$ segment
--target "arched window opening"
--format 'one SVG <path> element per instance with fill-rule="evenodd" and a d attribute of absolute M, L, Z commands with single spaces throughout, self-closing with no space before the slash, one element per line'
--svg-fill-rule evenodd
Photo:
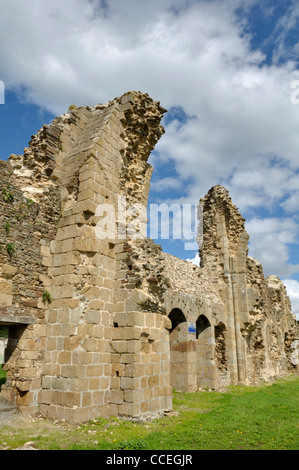
<path fill-rule="evenodd" d="M 190 349 L 191 343 L 188 339 L 188 325 L 185 316 L 181 310 L 177 308 L 174 308 L 169 315 L 172 325 L 169 336 L 170 354 L 170 385 L 176 390 L 183 392 L 195 391 L 195 389 L 190 382 L 190 378 L 192 374 L 190 374 Z"/>
<path fill-rule="evenodd" d="M 196 323 L 196 337 L 198 340 L 199 335 L 205 330 L 209 327 L 211 326 L 209 320 L 204 315 L 200 315 L 197 320 Z"/>
<path fill-rule="evenodd" d="M 212 388 L 214 385 L 214 367 L 213 358 L 214 354 L 213 333 L 210 322 L 205 315 L 200 315 L 196 322 L 196 352 L 197 374 L 197 387 L 200 388 L 207 387 Z"/>
<path fill-rule="evenodd" d="M 177 308 L 176 308 L 172 310 L 169 315 L 169 319 L 170 319 L 172 323 L 172 327 L 170 331 L 170 333 L 181 323 L 186 322 L 186 320 L 185 316 L 181 310 Z"/>

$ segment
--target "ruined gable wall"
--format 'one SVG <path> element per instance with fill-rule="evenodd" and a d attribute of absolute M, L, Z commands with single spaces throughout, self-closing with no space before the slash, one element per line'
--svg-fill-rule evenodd
<path fill-rule="evenodd" d="M 246 378 L 245 355 L 245 348 L 241 333 L 241 326 L 247 319 L 248 313 L 246 291 L 246 263 L 248 235 L 245 230 L 244 225 L 245 220 L 239 213 L 236 207 L 232 203 L 227 190 L 220 185 L 212 188 L 205 197 L 200 201 L 203 206 L 203 238 L 200 252 L 201 266 L 209 268 L 216 287 L 225 306 L 222 321 L 227 331 L 227 352 L 228 356 L 227 367 L 230 383 L 244 382 Z"/>
<path fill-rule="evenodd" d="M 252 383 L 276 377 L 288 372 L 292 367 L 289 360 L 290 354 L 287 348 L 284 336 L 289 335 L 294 339 L 298 334 L 298 330 L 285 289 L 281 281 L 277 278 L 269 277 L 265 281 L 261 264 L 247 256 L 249 238 L 244 226 L 245 219 L 240 215 L 236 207 L 232 203 L 227 190 L 220 186 L 216 186 L 210 190 L 206 197 L 202 201 L 204 213 L 204 234 L 202 247 L 200 251 L 201 265 L 209 268 L 212 275 L 218 286 L 219 294 L 225 305 L 225 322 L 231 334 L 228 338 L 228 346 L 231 357 L 229 366 L 231 378 L 237 383 L 248 381 Z"/>
<path fill-rule="evenodd" d="M 127 280 L 130 269 L 124 260 L 128 255 L 128 246 L 132 243 L 127 238 L 127 229 L 135 215 L 129 209 L 125 223 L 119 208 L 119 196 L 125 199 L 127 210 L 135 203 L 146 203 L 151 170 L 146 161 L 152 148 L 164 131 L 160 124 L 164 110 L 146 95 L 132 92 L 110 102 L 90 109 L 81 108 L 73 112 L 76 116 L 76 127 L 62 133 L 61 139 L 64 153 L 63 162 L 64 171 L 61 176 L 62 212 L 55 241 L 50 245 L 54 263 L 50 269 L 52 282 L 51 292 L 53 299 L 48 314 L 48 326 L 43 383 L 40 398 L 40 409 L 43 415 L 50 417 L 63 417 L 69 421 L 83 421 L 101 415 L 118 415 L 134 417 L 158 415 L 169 406 L 170 389 L 166 379 L 167 371 L 161 371 L 167 357 L 164 353 L 167 338 L 161 315 L 152 313 L 147 316 L 138 309 L 134 310 L 134 283 Z M 97 231 L 104 219 L 106 235 L 102 240 Z M 106 205 L 105 215 L 97 212 L 98 206 Z M 119 229 L 124 237 L 119 239 Z"/>
<path fill-rule="evenodd" d="M 150 179 L 152 169 L 147 160 L 155 144 L 165 131 L 159 122 L 165 111 L 158 102 L 151 100 L 147 94 L 129 94 L 124 96 L 121 138 L 123 142 L 120 194 L 126 204 L 126 221 L 118 220 L 118 228 L 122 230 L 125 223 L 127 231 L 126 239 L 116 256 L 116 272 L 113 340 L 111 344 L 111 355 L 112 367 L 110 403 L 115 413 L 139 419 L 148 419 L 160 416 L 163 411 L 172 409 L 171 390 L 169 379 L 169 334 L 161 295 L 165 287 L 161 262 L 161 247 L 145 238 L 147 218 L 146 210 Z M 133 227 L 133 237 L 129 231 Z"/>
<path fill-rule="evenodd" d="M 47 288 L 52 300 L 43 306 L 43 341 L 37 331 L 30 336 L 34 343 L 40 343 L 38 368 L 34 365 L 39 381 L 33 396 L 27 393 L 25 405 L 38 406 L 44 416 L 63 418 L 72 421 L 81 421 L 100 415 L 114 415 L 135 416 L 159 413 L 172 405 L 167 402 L 170 390 L 161 373 L 161 346 L 166 330 L 161 327 L 161 316 L 153 314 L 147 321 L 143 314 L 138 318 L 139 311 L 132 311 L 132 285 L 124 283 L 128 267 L 122 262 L 126 256 L 126 227 L 118 218 L 118 197 L 124 197 L 127 203 L 125 209 L 138 202 L 146 204 L 152 168 L 146 163 L 150 152 L 164 131 L 159 122 L 165 110 L 145 94 L 132 92 L 103 105 L 84 108 L 73 107 L 64 115 L 54 119 L 53 123 L 42 128 L 31 140 L 23 155 L 10 156 L 11 172 L 22 198 L 30 198 L 43 214 L 53 211 L 56 219 L 49 222 L 54 228 L 49 238 L 42 239 L 38 248 L 43 272 L 39 295 Z M 102 240 L 96 233 L 104 214 L 106 234 Z M 125 237 L 116 240 L 118 229 L 125 230 Z M 143 365 L 136 358 L 141 346 L 143 354 Z M 97 207 L 106 204 L 106 212 L 98 214 Z M 136 217 L 129 211 L 125 225 Z M 35 270 L 32 257 L 29 262 L 29 270 Z M 11 376 L 16 378 L 16 368 L 11 366 Z M 55 202 L 44 196 L 55 193 Z M 14 385 L 8 381 L 8 387 L 12 393 Z M 15 305 L 9 314 L 16 312 Z M 27 371 L 23 370 L 23 382 Z M 148 390 L 145 398 L 143 390 Z M 26 327 L 27 334 L 31 327 Z"/>

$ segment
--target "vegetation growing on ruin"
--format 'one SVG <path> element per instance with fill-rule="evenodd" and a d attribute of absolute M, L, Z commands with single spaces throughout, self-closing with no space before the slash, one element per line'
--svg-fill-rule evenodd
<path fill-rule="evenodd" d="M 34 201 L 32 199 L 26 198 L 26 202 L 27 210 L 31 210 L 30 209 L 34 203 Z"/>
<path fill-rule="evenodd" d="M 5 202 L 12 202 L 14 200 L 14 196 L 12 192 L 11 192 L 9 188 L 2 188 L 3 197 Z"/>
<path fill-rule="evenodd" d="M 189 394 L 174 392 L 174 411 L 164 418 L 148 423 L 135 423 L 117 418 L 99 418 L 82 425 L 72 425 L 65 423 L 51 423 L 43 419 L 28 419 L 28 424 L 20 427 L 2 427 L 0 437 L 0 447 L 16 448 L 28 441 L 34 441 L 38 449 L 60 450 L 102 450 L 106 449 L 115 450 L 289 450 L 299 450 L 298 420 L 299 400 L 299 378 L 297 374 L 286 379 L 277 381 L 271 385 L 264 385 L 260 387 L 230 387 L 221 392 L 211 391 L 202 391 Z"/>
<path fill-rule="evenodd" d="M 42 298 L 44 302 L 49 302 L 49 304 L 52 300 L 50 293 L 46 290 L 45 290 L 43 294 Z"/>
<path fill-rule="evenodd" d="M 15 250 L 15 244 L 11 242 L 10 242 L 6 244 L 6 249 L 8 254 L 11 255 L 12 255 Z"/>

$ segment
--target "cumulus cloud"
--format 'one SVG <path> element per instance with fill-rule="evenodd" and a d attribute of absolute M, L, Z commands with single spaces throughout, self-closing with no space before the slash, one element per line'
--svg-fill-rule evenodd
<path fill-rule="evenodd" d="M 285 200 L 281 205 L 286 212 L 295 213 L 298 211 L 299 203 L 299 191 L 296 191 Z"/>
<path fill-rule="evenodd" d="M 267 218 L 263 219 L 257 218 L 253 218 L 246 223 L 246 229 L 250 236 L 250 249 L 249 254 L 260 261 L 263 266 L 265 276 L 274 274 L 280 277 L 288 277 L 299 271 L 299 265 L 290 263 L 290 255 L 288 245 L 297 241 L 298 229 L 298 224 L 291 218 L 275 218 Z"/>
<path fill-rule="evenodd" d="M 178 188 L 182 184 L 177 178 L 171 177 L 164 177 L 166 178 L 161 178 L 157 181 L 151 183 L 151 189 L 154 191 L 160 192 L 165 191 L 170 189 L 174 189 Z"/>
<path fill-rule="evenodd" d="M 296 23 L 298 9 L 292 1 L 270 37 L 273 47 L 273 62 L 267 64 L 265 55 L 256 47 L 253 51 L 246 17 L 243 13 L 259 3 L 255 0 L 152 0 L 68 0 L 47 2 L 43 0 L 0 0 L 1 11 L 0 26 L 1 53 L 1 77 L 7 89 L 22 90 L 24 99 L 44 107 L 56 114 L 64 113 L 70 104 L 89 105 L 107 101 L 131 89 L 147 92 L 168 109 L 181 108 L 186 119 L 165 120 L 166 133 L 158 144 L 153 160 L 156 171 L 171 160 L 176 174 L 169 175 L 162 174 L 160 182 L 157 177 L 152 189 L 158 191 L 174 190 L 176 198 L 195 203 L 215 184 L 222 184 L 229 188 L 234 202 L 245 212 L 262 208 L 271 211 L 281 208 L 285 220 L 297 215 L 299 184 L 299 116 L 298 107 L 291 103 L 292 82 L 299 79 L 299 72 L 294 59 L 298 44 L 287 50 L 288 32 Z M 295 222 L 285 238 L 270 216 L 269 223 L 258 220 L 264 235 L 257 233 L 257 219 L 252 219 L 248 232 L 252 229 L 251 248 L 266 265 L 266 271 L 278 268 L 281 275 L 290 276 L 298 267 L 289 263 L 288 243 L 294 243 L 298 227 Z M 272 14 L 276 7 L 269 1 L 263 8 L 264 14 Z M 180 193 L 184 187 L 184 196 Z"/>

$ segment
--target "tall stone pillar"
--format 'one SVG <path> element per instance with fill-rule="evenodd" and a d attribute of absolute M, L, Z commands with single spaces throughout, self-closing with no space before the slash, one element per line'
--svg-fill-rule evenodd
<path fill-rule="evenodd" d="M 135 217 L 135 211 L 130 209 L 139 205 L 146 207 L 152 168 L 147 162 L 150 152 L 164 131 L 160 121 L 165 110 L 148 96 L 137 92 L 131 92 L 104 105 L 77 109 L 70 111 L 74 118 L 69 126 L 64 127 L 60 137 L 62 153 L 55 171 L 60 184 L 62 208 L 55 240 L 51 242 L 49 262 L 50 293 L 52 300 L 49 304 L 46 316 L 47 329 L 42 384 L 39 400 L 41 413 L 45 416 L 75 422 L 87 421 L 97 416 L 118 415 L 132 417 L 156 415 L 164 411 L 170 393 L 166 378 L 167 349 L 165 345 L 166 333 L 155 316 L 136 311 L 132 297 L 135 285 L 122 280 L 123 273 L 121 267 L 124 258 L 127 254 L 124 247 L 133 226 L 138 234 L 138 227 L 145 222 Z M 140 349 L 143 341 L 150 351 Z"/>
<path fill-rule="evenodd" d="M 248 309 L 246 297 L 246 264 L 248 236 L 244 227 L 244 219 L 232 203 L 227 190 L 219 185 L 210 190 L 206 197 L 201 201 L 203 205 L 203 243 L 200 251 L 201 261 L 201 266 L 209 268 L 212 274 L 214 281 L 218 286 L 219 292 L 224 304 L 224 308 L 222 320 L 225 324 L 227 329 L 227 370 L 231 384 L 245 383 L 246 376 L 245 345 L 241 330 L 248 317 Z"/>

